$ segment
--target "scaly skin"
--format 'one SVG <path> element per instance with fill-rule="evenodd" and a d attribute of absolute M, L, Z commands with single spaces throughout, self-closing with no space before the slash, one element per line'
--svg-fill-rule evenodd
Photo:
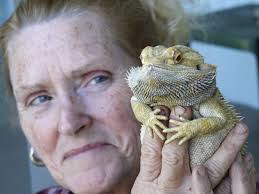
<path fill-rule="evenodd" d="M 148 129 L 150 135 L 157 134 L 163 141 L 165 138 L 161 130 L 165 133 L 175 133 L 164 143 L 169 143 L 179 138 L 179 145 L 190 140 L 190 146 L 189 150 L 191 162 L 191 166 L 202 164 L 214 154 L 230 130 L 240 120 L 232 106 L 227 103 L 222 96 L 216 86 L 215 76 L 216 74 L 216 66 L 205 64 L 202 56 L 197 52 L 188 47 L 180 45 L 167 48 L 163 46 L 147 47 L 142 51 L 140 58 L 142 62 L 143 66 L 131 70 L 128 75 L 128 83 L 134 95 L 131 100 L 133 111 L 136 117 L 143 125 L 143 130 Z M 152 106 L 163 105 L 172 108 L 176 106 L 192 106 L 194 114 L 194 119 L 189 122 L 180 117 L 180 121 L 172 120 L 168 121 L 177 126 L 174 128 L 168 128 L 160 121 L 168 119 L 164 116 L 157 115 L 160 110 L 152 110 Z"/>

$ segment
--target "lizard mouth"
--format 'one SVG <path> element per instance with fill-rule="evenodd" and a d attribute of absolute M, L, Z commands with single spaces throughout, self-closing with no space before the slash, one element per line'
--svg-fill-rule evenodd
<path fill-rule="evenodd" d="M 145 68 L 150 68 L 150 69 L 154 68 L 155 69 L 164 70 L 172 72 L 178 72 L 182 71 L 186 72 L 191 71 L 199 71 L 201 70 L 196 67 L 194 67 L 183 65 L 178 64 L 176 65 L 162 65 L 150 64 L 145 66 L 147 67 Z"/>

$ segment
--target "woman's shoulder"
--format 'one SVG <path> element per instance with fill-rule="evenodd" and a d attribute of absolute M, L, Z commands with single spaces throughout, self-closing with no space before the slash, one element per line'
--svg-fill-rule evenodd
<path fill-rule="evenodd" d="M 50 187 L 40 191 L 34 194 L 73 194 L 73 193 L 63 188 L 58 186 L 53 186 L 55 187 Z"/>

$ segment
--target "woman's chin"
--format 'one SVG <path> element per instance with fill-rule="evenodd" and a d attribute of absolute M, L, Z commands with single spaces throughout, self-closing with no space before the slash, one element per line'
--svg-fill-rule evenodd
<path fill-rule="evenodd" d="M 83 153 L 73 157 L 66 159 L 62 164 L 60 169 L 63 175 L 62 181 L 59 183 L 64 186 L 65 186 L 77 194 L 82 194 L 101 193 L 110 190 L 114 185 L 118 184 L 122 181 L 122 177 L 130 173 L 132 162 L 128 161 L 114 146 L 108 147 L 108 146 L 104 149 L 100 150 L 94 150 L 93 152 Z"/>
<path fill-rule="evenodd" d="M 83 170 L 82 171 L 72 175 L 67 174 L 65 178 L 65 184 L 74 192 L 72 193 L 81 194 L 92 194 L 107 192 L 116 185 L 120 183 L 127 170 L 123 164 L 123 161 L 119 161 L 115 159 L 115 160 L 103 165 L 104 166 L 98 166 L 90 168 L 86 170 L 81 169 Z"/>

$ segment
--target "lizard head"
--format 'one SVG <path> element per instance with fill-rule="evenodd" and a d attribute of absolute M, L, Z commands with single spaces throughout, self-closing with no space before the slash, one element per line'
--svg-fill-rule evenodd
<path fill-rule="evenodd" d="M 141 61 L 143 65 L 160 64 L 164 61 L 163 56 L 164 51 L 165 53 L 166 47 L 159 45 L 154 47 L 148 46 L 143 49 L 140 56 Z"/>
<path fill-rule="evenodd" d="M 202 56 L 197 52 L 190 48 L 182 45 L 178 45 L 171 47 L 167 48 L 163 46 L 159 45 L 154 47 L 149 46 L 143 49 L 143 50 L 140 56 L 141 61 L 143 65 L 143 66 L 148 65 L 152 65 L 159 66 L 163 68 L 170 69 L 176 67 L 184 67 L 188 68 L 199 69 L 199 65 L 200 65 L 204 64 L 204 60 Z"/>

